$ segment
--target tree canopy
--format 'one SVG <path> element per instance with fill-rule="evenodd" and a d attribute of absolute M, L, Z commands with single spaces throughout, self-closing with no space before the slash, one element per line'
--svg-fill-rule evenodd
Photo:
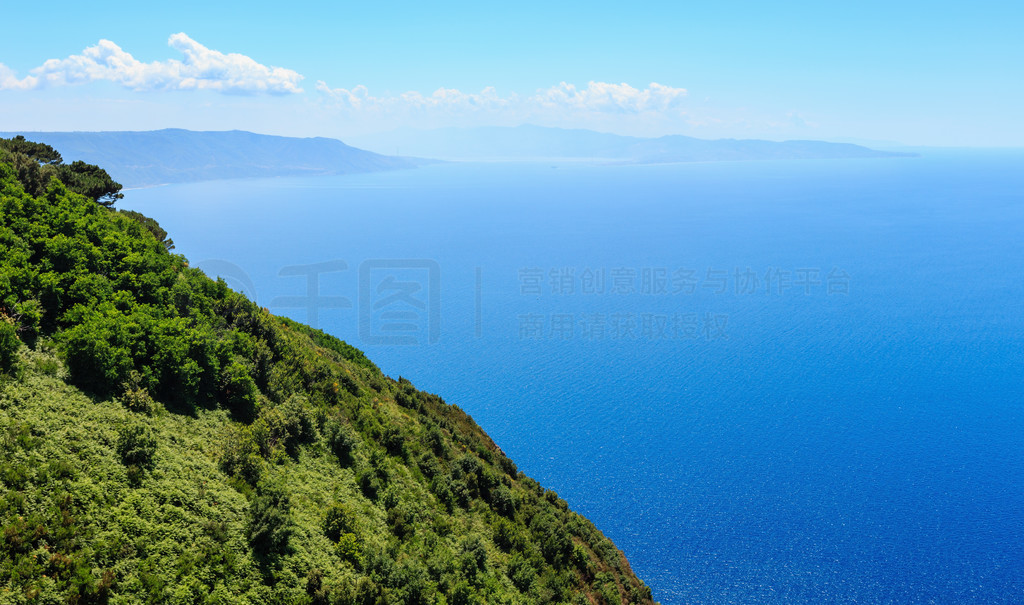
<path fill-rule="evenodd" d="M 104 206 L 110 206 L 123 197 L 121 184 L 115 182 L 105 170 L 97 166 L 81 161 L 75 161 L 70 164 L 64 164 L 60 153 L 48 145 L 26 140 L 21 134 L 11 139 L 0 138 L 0 161 L 6 161 L 14 168 L 16 177 L 28 193 L 35 196 L 42 195 L 51 179 L 55 178 L 63 183 L 68 190 L 82 195 Z"/>

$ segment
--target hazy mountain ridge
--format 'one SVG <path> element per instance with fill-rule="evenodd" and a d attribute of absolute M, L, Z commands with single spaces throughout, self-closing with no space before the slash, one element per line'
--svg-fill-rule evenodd
<path fill-rule="evenodd" d="M 387 156 L 349 146 L 339 140 L 321 137 L 299 138 L 264 135 L 243 131 L 192 131 L 180 129 L 167 129 L 155 131 L 56 132 L 32 132 L 0 133 L 0 138 L 21 134 L 32 140 L 48 144 L 59 150 L 68 161 L 81 160 L 104 167 L 114 179 L 128 187 L 234 178 L 346 174 L 412 168 L 427 162 L 419 159 Z"/>
<path fill-rule="evenodd" d="M 516 127 L 447 128 L 427 131 L 409 130 L 351 138 L 361 147 L 353 147 L 339 140 L 324 137 L 298 138 L 257 134 L 245 131 L 194 131 L 179 129 L 148 131 L 60 132 L 0 132 L 0 138 L 20 134 L 58 149 L 67 162 L 78 160 L 104 167 L 116 181 L 129 188 L 166 184 L 237 178 L 352 174 L 411 168 L 442 160 L 513 160 L 584 159 L 636 164 L 712 161 L 873 158 L 911 156 L 916 154 L 876 150 L 848 143 L 832 143 L 820 141 L 707 140 L 679 135 L 643 138 L 596 132 L 525 125 Z"/>
<path fill-rule="evenodd" d="M 915 154 L 876 150 L 854 144 L 804 140 L 778 142 L 754 139 L 727 139 L 709 140 L 679 135 L 668 135 L 656 138 L 624 136 L 581 129 L 565 129 L 523 125 L 516 127 L 447 128 L 427 131 L 406 129 L 383 134 L 355 137 L 351 140 L 362 147 L 378 150 L 397 150 L 414 155 L 442 159 L 524 160 L 529 159 L 599 159 L 630 163 L 658 163 L 712 161 L 785 159 L 824 159 L 906 157 Z"/>

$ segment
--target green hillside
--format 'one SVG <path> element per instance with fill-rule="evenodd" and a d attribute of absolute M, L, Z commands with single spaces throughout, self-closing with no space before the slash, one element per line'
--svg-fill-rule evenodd
<path fill-rule="evenodd" d="M 523 474 L 461 409 L 385 375 L 358 350 L 328 335 L 272 314 L 187 265 L 154 220 L 101 205 L 91 190 L 69 178 L 39 149 L 0 144 L 0 603 L 451 603 L 651 603 L 651 594 L 612 543 L 554 493 Z"/>

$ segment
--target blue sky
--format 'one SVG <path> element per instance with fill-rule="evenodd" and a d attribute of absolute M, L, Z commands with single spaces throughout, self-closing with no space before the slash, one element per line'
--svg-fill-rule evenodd
<path fill-rule="evenodd" d="M 179 2 L 153 7 L 137 2 L 51 3 L 44 9 L 24 2 L 4 6 L 5 31 L 0 46 L 0 130 L 235 128 L 278 134 L 343 137 L 403 127 L 535 123 L 645 135 L 678 134 L 706 137 L 802 138 L 887 140 L 919 145 L 1024 146 L 1024 2 L 853 2 L 681 2 L 629 5 L 619 2 L 519 3 L 321 2 L 225 5 L 209 2 Z M 127 69 L 114 47 L 139 64 Z"/>

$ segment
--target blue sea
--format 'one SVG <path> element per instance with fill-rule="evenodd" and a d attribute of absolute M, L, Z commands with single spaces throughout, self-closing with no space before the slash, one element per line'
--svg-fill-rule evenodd
<path fill-rule="evenodd" d="M 157 218 L 193 265 L 218 275 L 271 310 L 317 326 L 365 350 L 388 376 L 402 376 L 468 411 L 525 472 L 557 492 L 615 541 L 661 603 L 1022 603 L 1024 595 L 1024 151 L 925 150 L 921 157 L 860 160 L 732 162 L 646 166 L 583 163 L 457 163 L 366 175 L 208 182 L 129 191 L 121 205 Z"/>

